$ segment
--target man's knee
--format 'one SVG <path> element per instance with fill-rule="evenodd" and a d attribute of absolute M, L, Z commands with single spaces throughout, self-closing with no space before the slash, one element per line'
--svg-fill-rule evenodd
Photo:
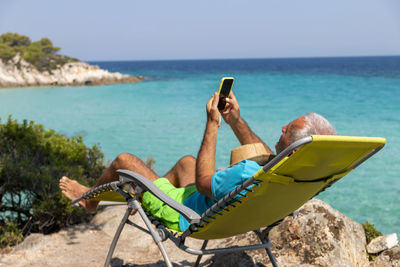
<path fill-rule="evenodd" d="M 196 162 L 196 158 L 194 158 L 194 157 L 190 155 L 187 155 L 183 157 L 178 161 L 179 166 L 184 168 L 186 167 L 190 167 L 195 166 Z"/>
<path fill-rule="evenodd" d="M 113 162 L 112 165 L 117 169 L 127 165 L 136 159 L 137 158 L 133 155 L 128 153 L 120 153 Z"/>

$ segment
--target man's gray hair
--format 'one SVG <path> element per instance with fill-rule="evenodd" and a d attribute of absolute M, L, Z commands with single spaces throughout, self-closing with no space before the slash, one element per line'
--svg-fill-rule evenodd
<path fill-rule="evenodd" d="M 316 113 L 312 112 L 305 114 L 303 117 L 305 121 L 305 126 L 301 129 L 297 129 L 293 131 L 290 137 L 290 143 L 292 143 L 304 137 L 311 135 L 336 135 L 336 131 L 334 127 L 331 125 L 329 121 L 322 116 Z"/>

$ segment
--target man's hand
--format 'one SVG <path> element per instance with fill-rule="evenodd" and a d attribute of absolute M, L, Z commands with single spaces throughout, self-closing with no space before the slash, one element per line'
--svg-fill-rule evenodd
<path fill-rule="evenodd" d="M 209 122 L 213 122 L 217 123 L 218 127 L 221 125 L 221 115 L 218 109 L 219 96 L 218 93 L 214 93 L 213 95 L 207 103 L 206 105 L 207 115 L 207 121 Z"/>
<path fill-rule="evenodd" d="M 240 118 L 240 110 L 239 105 L 237 101 L 233 92 L 231 92 L 229 98 L 226 98 L 226 104 L 225 108 L 221 113 L 224 120 L 227 124 L 231 125 L 231 126 L 236 124 Z"/>

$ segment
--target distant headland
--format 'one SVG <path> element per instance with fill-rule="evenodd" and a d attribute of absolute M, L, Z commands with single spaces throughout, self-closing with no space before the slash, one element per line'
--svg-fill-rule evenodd
<path fill-rule="evenodd" d="M 116 72 L 112 73 L 106 70 L 101 69 L 97 66 L 88 64 L 67 56 L 56 54 L 61 49 L 58 47 L 54 47 L 51 41 L 47 38 L 43 38 L 38 41 L 32 42 L 29 37 L 15 33 L 8 33 L 0 35 L 0 88 L 13 87 L 38 86 L 64 86 L 87 85 L 99 85 L 119 83 L 134 83 L 145 79 L 141 76 L 133 76 Z"/>

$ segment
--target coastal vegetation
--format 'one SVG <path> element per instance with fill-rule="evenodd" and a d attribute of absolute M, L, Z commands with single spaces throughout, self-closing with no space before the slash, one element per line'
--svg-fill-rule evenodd
<path fill-rule="evenodd" d="M 94 184 L 94 178 L 99 176 L 104 169 L 103 154 L 98 146 L 86 147 L 81 136 L 69 138 L 52 130 L 47 130 L 41 125 L 26 121 L 19 123 L 10 116 L 5 124 L 0 121 L 0 247 L 14 245 L 22 240 L 23 236 L 33 232 L 50 233 L 57 231 L 63 227 L 88 220 L 93 216 L 87 213 L 83 209 L 71 206 L 66 198 L 61 194 L 57 181 L 64 175 L 75 178 L 80 182 L 88 186 Z"/>
<path fill-rule="evenodd" d="M 19 67 L 19 57 L 30 63 L 40 71 L 51 71 L 69 62 L 74 62 L 78 60 L 69 57 L 56 54 L 61 48 L 53 46 L 53 43 L 47 38 L 43 38 L 33 43 L 29 37 L 16 33 L 7 33 L 0 35 L 0 58 L 4 63 L 8 63 L 17 57 L 15 64 Z"/>
<path fill-rule="evenodd" d="M 368 221 L 362 224 L 362 225 L 364 229 L 367 241 L 367 243 L 368 243 L 374 239 L 379 236 L 382 236 L 383 234 L 375 228 L 375 226 Z"/>
<path fill-rule="evenodd" d="M 366 221 L 366 222 L 362 224 L 365 233 L 367 245 L 368 244 L 375 238 L 383 235 L 380 231 L 376 229 L 374 225 L 368 221 Z M 370 261 L 374 260 L 377 256 L 377 254 L 373 254 L 367 253 Z"/>

